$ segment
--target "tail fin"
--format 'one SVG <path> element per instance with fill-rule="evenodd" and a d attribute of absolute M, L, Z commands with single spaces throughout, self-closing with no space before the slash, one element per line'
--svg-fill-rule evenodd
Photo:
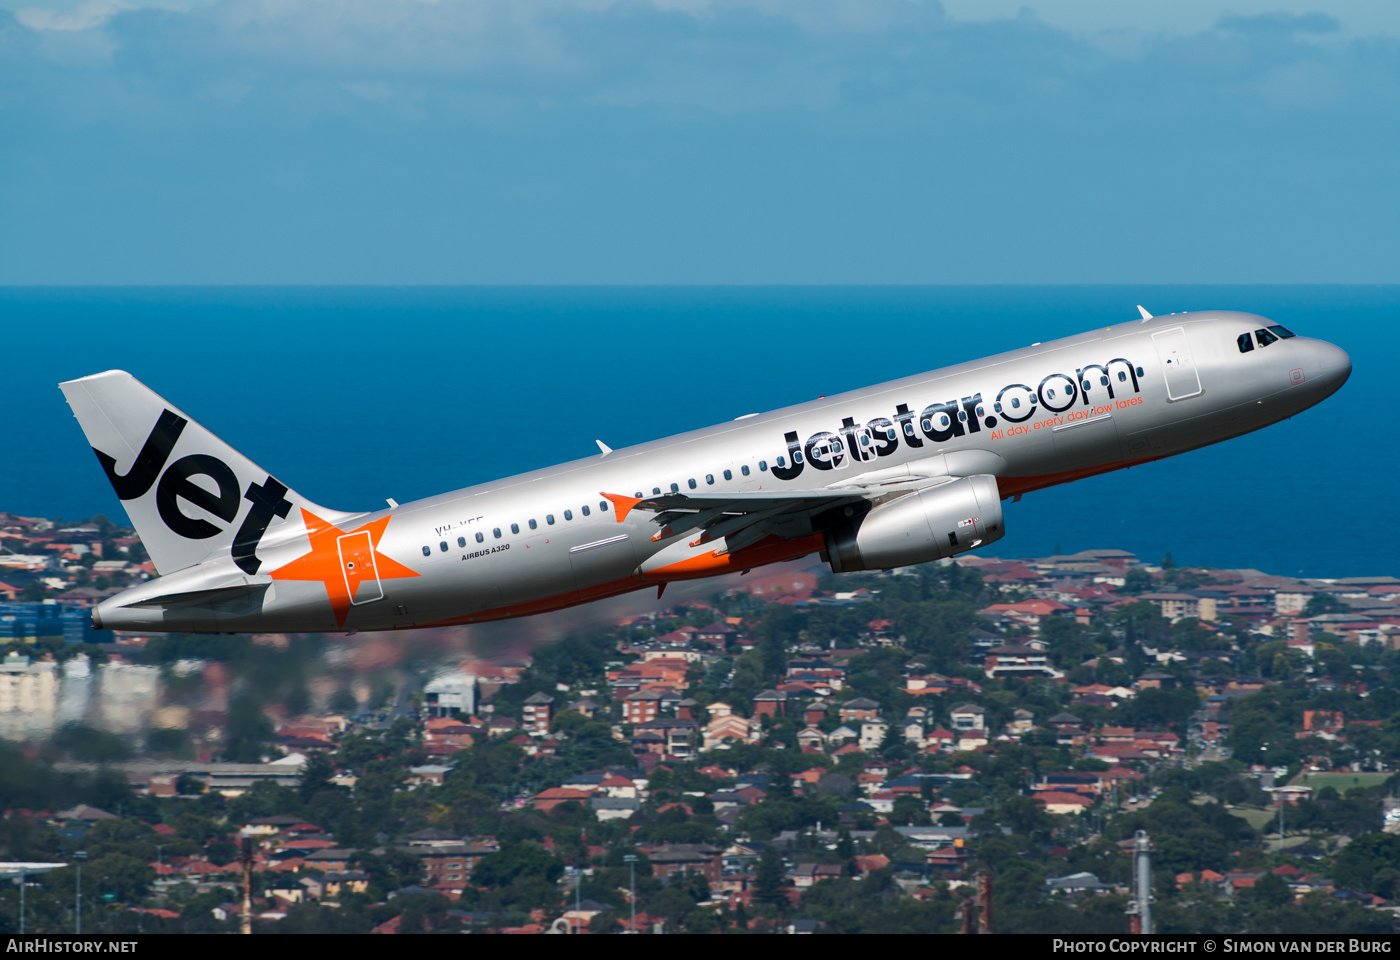
<path fill-rule="evenodd" d="M 304 530 L 301 506 L 334 523 L 352 515 L 329 511 L 305 500 L 124 371 L 110 371 L 59 384 L 160 575 L 165 575 L 214 557 L 231 555 L 240 568 L 251 575 L 259 570 L 258 547 L 286 540 Z"/>

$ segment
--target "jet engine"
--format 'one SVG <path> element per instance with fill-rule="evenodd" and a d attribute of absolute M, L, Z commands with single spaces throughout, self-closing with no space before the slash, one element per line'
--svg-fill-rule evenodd
<path fill-rule="evenodd" d="M 878 506 L 850 522 L 825 533 L 825 556 L 834 572 L 888 569 L 949 557 L 998 540 L 1004 535 L 1003 517 L 996 477 L 978 474 L 927 488 Z"/>

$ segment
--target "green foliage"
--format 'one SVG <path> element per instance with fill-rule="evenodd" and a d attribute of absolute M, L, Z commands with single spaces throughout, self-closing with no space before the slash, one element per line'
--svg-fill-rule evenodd
<path fill-rule="evenodd" d="M 1168 689 L 1147 688 L 1138 692 L 1137 696 L 1129 700 L 1116 710 L 1124 724 L 1143 727 L 1172 727 L 1184 732 L 1190 717 L 1199 707 L 1200 699 L 1194 688 Z"/>
<path fill-rule="evenodd" d="M 785 892 L 787 885 L 786 873 L 782 858 L 777 849 L 769 843 L 762 851 L 754 873 L 754 901 L 783 910 L 788 907 L 788 900 Z"/>
<path fill-rule="evenodd" d="M 1233 851 L 1255 840 L 1257 834 L 1244 820 L 1231 814 L 1221 805 L 1212 803 L 1196 804 L 1168 798 L 1164 797 L 1142 810 L 1117 816 L 1110 822 L 1107 834 L 1111 839 L 1128 839 L 1137 829 L 1145 830 L 1152 838 L 1156 851 L 1153 856 L 1154 868 L 1173 873 L 1211 869 L 1222 872 L 1230 867 L 1229 859 Z"/>
<path fill-rule="evenodd" d="M 1357 837 L 1338 854 L 1333 872 L 1333 878 L 1341 887 L 1377 893 L 1377 874 L 1400 863 L 1400 835 L 1376 832 Z M 1388 874 L 1383 880 L 1389 885 L 1391 879 Z"/>
<path fill-rule="evenodd" d="M 273 736 L 272 723 L 263 715 L 258 701 L 248 694 L 234 699 L 230 704 L 228 719 L 225 729 L 224 758 L 232 762 L 256 763 L 261 761 L 265 743 Z"/>
<path fill-rule="evenodd" d="M 1162 616 L 1158 607 L 1149 601 L 1136 601 L 1119 607 L 1110 617 L 1116 629 L 1120 631 L 1125 642 L 1130 645 L 1146 644 L 1154 647 L 1166 645 L 1171 633 L 1171 623 Z"/>
<path fill-rule="evenodd" d="M 53 737 L 53 744 L 79 762 L 98 763 L 118 762 L 130 758 L 131 751 L 125 742 L 117 735 L 75 722 L 69 722 L 59 729 Z"/>
<path fill-rule="evenodd" d="M 1233 751 L 1234 758 L 1246 764 L 1262 764 L 1268 766 L 1287 766 L 1297 758 L 1297 741 L 1292 732 L 1300 726 L 1303 707 L 1301 690 L 1288 685 L 1274 684 L 1253 695 L 1235 702 L 1231 714 L 1232 729 L 1226 741 Z"/>
<path fill-rule="evenodd" d="M 564 863 L 533 842 L 519 842 L 502 846 L 501 850 L 486 855 L 478 863 L 473 873 L 473 881 L 486 887 L 504 887 L 520 879 L 535 879 L 553 883 L 564 873 Z"/>

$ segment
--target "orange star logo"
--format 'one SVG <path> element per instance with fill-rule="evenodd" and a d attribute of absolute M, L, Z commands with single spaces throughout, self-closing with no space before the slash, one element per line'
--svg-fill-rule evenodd
<path fill-rule="evenodd" d="M 270 572 L 271 578 L 282 580 L 321 581 L 326 588 L 337 626 L 342 626 L 362 584 L 371 583 L 361 603 L 383 596 L 378 582 L 383 579 L 420 576 L 417 572 L 378 552 L 376 548 L 392 516 L 388 515 L 350 531 L 345 531 L 302 508 L 302 514 L 311 548 L 310 552 Z"/>

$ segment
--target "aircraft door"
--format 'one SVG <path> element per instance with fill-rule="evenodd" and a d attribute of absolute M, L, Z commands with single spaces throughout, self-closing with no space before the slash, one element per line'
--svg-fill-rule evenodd
<path fill-rule="evenodd" d="M 1178 328 L 1153 333 L 1153 341 L 1163 368 L 1169 400 L 1176 401 L 1199 395 L 1203 393 L 1197 369 L 1184 328 Z"/>
<path fill-rule="evenodd" d="M 372 538 L 367 530 L 338 537 L 337 543 L 342 573 L 351 604 L 358 605 L 382 599 L 384 595 L 383 587 L 378 575 Z"/>

